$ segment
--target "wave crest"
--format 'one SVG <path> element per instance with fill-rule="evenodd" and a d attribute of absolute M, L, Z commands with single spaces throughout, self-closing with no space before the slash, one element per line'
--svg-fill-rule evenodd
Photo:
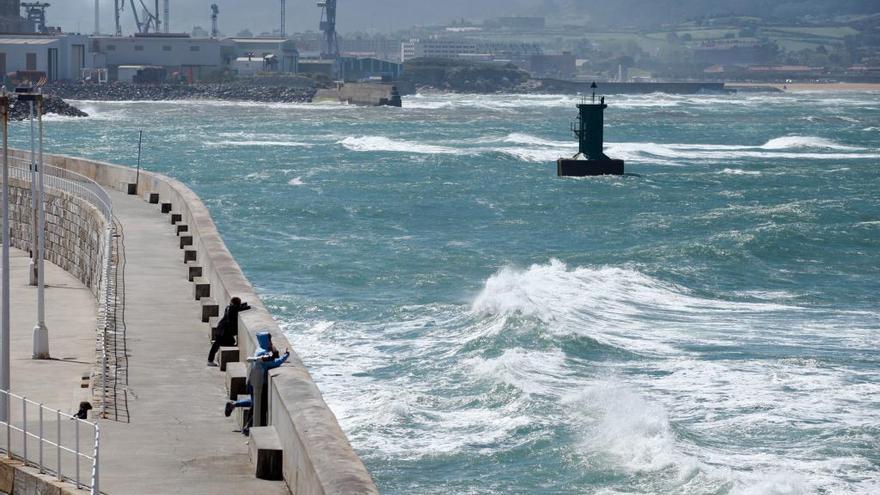
<path fill-rule="evenodd" d="M 361 136 L 357 137 L 347 137 L 337 143 L 352 151 L 363 152 L 379 151 L 400 152 L 422 154 L 460 154 L 462 150 L 444 146 L 432 145 L 395 140 L 381 136 Z"/>
<path fill-rule="evenodd" d="M 787 136 L 773 139 L 772 139 L 760 147 L 761 149 L 770 150 L 799 149 L 819 149 L 848 150 L 853 151 L 863 149 L 861 148 L 843 145 L 827 139 L 813 136 Z"/>

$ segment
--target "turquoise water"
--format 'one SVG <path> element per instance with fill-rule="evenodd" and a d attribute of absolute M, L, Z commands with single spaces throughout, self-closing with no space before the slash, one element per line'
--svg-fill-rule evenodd
<path fill-rule="evenodd" d="M 82 103 L 94 117 L 84 120 L 53 118 L 47 123 L 47 147 L 53 151 L 133 164 L 137 129 L 146 128 L 145 167 L 180 178 L 205 199 L 229 247 L 295 345 L 384 494 L 621 493 L 739 494 L 880 493 L 880 311 L 880 93 L 671 97 L 660 95 L 609 98 L 607 152 L 640 176 L 557 179 L 553 159 L 576 152 L 568 125 L 577 99 L 563 96 L 417 96 L 406 99 L 404 109 L 315 105 L 271 105 L 216 103 Z M 24 144 L 24 127 L 15 129 L 14 142 Z"/>

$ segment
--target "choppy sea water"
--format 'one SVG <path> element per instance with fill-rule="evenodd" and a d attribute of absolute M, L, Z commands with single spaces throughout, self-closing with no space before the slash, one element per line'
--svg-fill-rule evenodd
<path fill-rule="evenodd" d="M 92 119 L 48 118 L 48 150 L 134 164 L 137 129 L 146 129 L 144 167 L 180 178 L 205 199 L 229 247 L 293 342 L 383 493 L 398 494 L 625 494 L 805 494 L 880 493 L 880 169 L 880 93 L 670 97 L 663 95 L 608 97 L 606 152 L 640 176 L 558 179 L 552 161 L 577 150 L 568 126 L 578 98 L 562 96 L 418 96 L 407 98 L 404 109 L 312 105 L 182 102 L 81 103 Z M 13 142 L 26 145 L 25 126 L 13 128 Z"/>

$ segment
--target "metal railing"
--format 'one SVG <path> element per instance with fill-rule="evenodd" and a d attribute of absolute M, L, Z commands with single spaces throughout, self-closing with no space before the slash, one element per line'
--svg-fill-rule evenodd
<path fill-rule="evenodd" d="M 75 418 L 4 390 L 0 390 L 0 398 L 6 398 L 8 423 L 0 422 L 0 428 L 6 427 L 6 451 L 7 455 L 39 468 L 41 473 L 46 472 L 56 475 L 58 479 L 74 482 L 78 488 L 85 486 L 94 494 L 98 494 L 100 430 L 97 424 Z M 97 321 L 98 345 L 100 363 L 100 417 L 105 417 L 108 388 L 108 369 L 107 340 L 108 332 L 115 331 L 116 295 L 111 275 L 113 270 L 112 251 L 115 228 L 111 198 L 105 189 L 88 177 L 59 167 L 43 164 L 44 184 L 47 189 L 59 190 L 92 204 L 105 218 L 107 227 L 104 233 L 104 245 L 100 284 L 97 294 L 99 313 Z M 9 177 L 29 183 L 34 179 L 36 166 L 29 159 L 9 157 Z M 93 452 L 90 457 L 80 449 L 81 442 L 80 435 L 81 424 L 90 426 L 93 436 Z M 61 418 L 75 420 L 73 436 L 74 448 L 64 447 L 61 423 Z M 54 414 L 57 422 L 55 442 L 44 436 L 44 410 Z M 28 404 L 39 407 L 38 434 L 28 430 Z M 50 469 L 44 462 L 44 445 L 56 451 L 55 470 Z M 81 476 L 81 458 L 92 462 L 90 483 L 83 483 Z M 38 457 L 35 461 L 28 454 L 29 438 L 38 441 Z M 21 417 L 17 424 L 12 414 L 19 408 L 10 406 L 11 398 L 21 401 Z M 62 462 L 64 454 L 71 455 L 74 471 L 72 475 Z M 21 434 L 19 440 L 13 432 Z"/>
<path fill-rule="evenodd" d="M 106 219 L 108 224 L 112 224 L 113 215 L 112 206 L 112 201 L 107 191 L 96 182 L 87 176 L 52 165 L 43 164 L 44 179 L 46 187 L 64 191 L 82 199 L 96 207 Z M 27 158 L 9 157 L 10 176 L 27 181 L 31 181 L 31 174 L 35 173 L 32 169 L 31 161 Z"/>
<path fill-rule="evenodd" d="M 78 489 L 85 487 L 94 495 L 99 494 L 100 427 L 95 423 L 89 422 L 47 407 L 42 404 L 4 390 L 0 390 L 0 396 L 6 399 L 8 422 L 0 421 L 0 427 L 5 433 L 5 442 L 2 448 L 8 458 L 18 460 L 38 469 L 41 474 L 47 473 L 55 476 L 57 480 L 74 483 Z M 82 474 L 82 463 L 92 463 L 87 469 L 85 480 Z"/>
<path fill-rule="evenodd" d="M 107 334 L 115 330 L 115 309 L 116 299 L 115 288 L 112 284 L 112 244 L 115 228 L 113 217 L 112 201 L 107 191 L 95 181 L 84 175 L 58 167 L 44 164 L 43 169 L 45 187 L 62 191 L 84 200 L 97 208 L 105 218 L 107 226 L 105 234 L 100 286 L 97 295 L 99 305 L 98 326 L 98 349 L 101 366 L 100 378 L 101 382 L 100 410 L 102 418 L 106 415 L 108 384 L 107 375 L 109 371 L 108 365 Z M 33 179 L 35 167 L 29 158 L 9 157 L 10 166 L 9 176 L 30 183 Z"/>

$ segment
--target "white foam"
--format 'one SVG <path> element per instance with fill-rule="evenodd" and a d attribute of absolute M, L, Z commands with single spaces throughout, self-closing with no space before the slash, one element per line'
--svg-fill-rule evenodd
<path fill-rule="evenodd" d="M 312 145 L 308 143 L 297 142 L 293 141 L 245 141 L 223 140 L 224 141 L 207 142 L 203 143 L 207 146 L 214 147 L 311 147 Z"/>
<path fill-rule="evenodd" d="M 760 175 L 763 174 L 759 171 L 748 171 L 740 169 L 725 168 L 719 173 L 727 175 Z"/>
<path fill-rule="evenodd" d="M 818 137 L 808 136 L 788 136 L 772 139 L 760 147 L 763 149 L 768 150 L 797 149 L 821 149 L 844 150 L 854 151 L 862 149 L 855 147 L 843 145 L 830 140 Z"/>
<path fill-rule="evenodd" d="M 568 147 L 572 146 L 572 142 L 557 141 L 549 140 L 528 134 L 522 133 L 510 133 L 502 141 L 509 143 L 548 147 Z"/>
<path fill-rule="evenodd" d="M 431 145 L 391 139 L 383 136 L 361 136 L 357 137 L 347 137 L 338 142 L 351 151 L 366 152 L 381 151 L 398 152 L 420 154 L 458 154 L 463 153 L 463 150 L 442 146 Z"/>
<path fill-rule="evenodd" d="M 655 279 L 632 269 L 613 267 L 579 267 L 571 269 L 557 259 L 548 264 L 534 265 L 526 269 L 505 267 L 490 277 L 470 308 L 474 314 L 501 320 L 500 327 L 510 318 L 530 318 L 542 322 L 550 332 L 562 335 L 586 335 L 603 344 L 642 353 L 674 354 L 676 347 L 693 344 L 694 335 L 687 329 L 693 325 L 700 325 L 707 329 L 728 326 L 735 328 L 752 318 L 760 318 L 769 312 L 800 311 L 799 308 L 768 303 L 750 303 L 701 298 L 692 295 L 685 289 Z"/>
<path fill-rule="evenodd" d="M 520 348 L 506 350 L 501 356 L 489 359 L 477 358 L 466 361 L 473 369 L 476 376 L 490 379 L 513 386 L 527 394 L 543 394 L 547 393 L 557 386 L 563 385 L 565 381 L 564 377 L 570 373 L 566 368 L 565 354 L 561 350 L 543 351 L 531 351 Z"/>
<path fill-rule="evenodd" d="M 805 495 L 809 493 L 813 493 L 804 482 L 803 477 L 795 473 L 776 473 L 754 481 L 741 481 L 735 484 L 729 495 Z"/>
<path fill-rule="evenodd" d="M 302 177 L 297 177 L 290 179 L 288 182 L 289 185 L 294 186 L 300 186 L 304 185 L 304 183 L 301 178 Z"/>
<path fill-rule="evenodd" d="M 623 383 L 611 381 L 597 384 L 563 399 L 563 403 L 570 411 L 576 422 L 584 427 L 581 448 L 590 453 L 595 463 L 613 465 L 627 472 L 634 473 L 659 471 L 666 468 L 687 465 L 680 453 L 676 452 L 674 435 L 671 429 L 667 411 L 659 404 L 647 401 Z"/>

